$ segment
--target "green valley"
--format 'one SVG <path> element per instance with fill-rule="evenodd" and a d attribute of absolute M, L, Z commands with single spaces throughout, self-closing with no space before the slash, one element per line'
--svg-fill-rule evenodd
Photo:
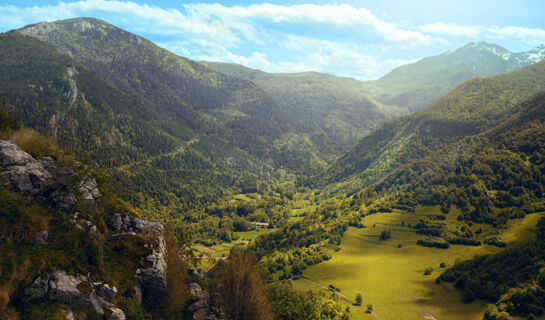
<path fill-rule="evenodd" d="M 324 45 L 305 62 L 332 65 L 326 58 L 312 60 L 325 52 L 361 68 L 363 62 L 398 66 L 376 80 L 361 80 L 312 71 L 288 73 L 267 72 L 233 63 L 202 61 L 186 58 L 163 48 L 189 53 L 200 45 L 200 56 L 217 57 L 251 39 L 260 39 L 246 48 L 251 58 L 229 54 L 225 61 L 246 61 L 253 64 L 279 58 L 259 52 L 279 31 L 305 20 L 309 33 L 322 33 L 314 25 L 338 24 L 353 7 L 328 5 L 327 10 L 343 9 L 341 16 L 318 14 L 320 5 L 301 5 L 304 10 L 286 18 L 283 5 L 225 6 L 221 4 L 186 4 L 183 11 L 107 0 L 92 5 L 112 4 L 146 16 L 175 15 L 156 25 L 163 33 L 151 41 L 97 18 L 76 18 L 31 24 L 0 34 L 0 319 L 139 320 L 338 320 L 361 319 L 396 320 L 494 320 L 545 319 L 545 66 L 543 45 L 517 54 L 489 42 L 470 42 L 456 49 L 399 66 L 396 61 L 414 46 L 446 47 L 445 28 L 424 35 L 427 25 L 402 33 L 403 24 L 379 24 L 377 34 L 392 34 L 395 43 L 411 38 L 411 46 L 373 48 L 356 59 L 349 46 L 331 46 L 331 39 L 274 41 L 284 59 L 304 46 Z M 263 21 L 270 10 L 277 10 L 274 19 L 254 29 L 243 21 Z M 174 31 L 181 26 L 204 34 L 200 39 L 186 39 L 187 32 Z M 370 26 L 358 25 L 349 32 L 363 35 Z M 217 33 L 225 38 L 225 48 L 212 42 Z M 385 56 L 380 63 L 372 56 L 375 49 Z M 355 15 L 359 24 L 367 11 L 362 9 Z M 215 23 L 227 11 L 231 15 L 221 23 Z M 334 36 L 339 36 L 344 27 L 336 26 Z M 293 62 L 280 62 L 290 70 Z M 276 32 L 265 35 L 272 24 Z"/>

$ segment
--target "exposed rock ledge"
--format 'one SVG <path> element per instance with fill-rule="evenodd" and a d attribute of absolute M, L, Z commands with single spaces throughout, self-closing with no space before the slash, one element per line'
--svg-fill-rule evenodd
<path fill-rule="evenodd" d="M 37 278 L 27 290 L 27 294 L 32 298 L 37 298 L 49 295 L 51 299 L 72 306 L 94 311 L 101 315 L 109 315 L 108 319 L 115 320 L 125 320 L 125 316 L 124 312 L 116 307 L 106 299 L 111 299 L 117 292 L 116 288 L 104 283 L 95 283 L 91 284 L 85 276 L 81 275 L 68 275 L 64 270 L 58 270 L 47 279 Z M 101 296 L 97 295 L 98 291 Z"/>
<path fill-rule="evenodd" d="M 136 276 L 139 281 L 137 291 L 142 292 L 142 301 L 145 306 L 153 306 L 161 301 L 166 293 L 167 286 L 166 275 L 167 266 L 166 259 L 166 247 L 164 237 L 164 227 L 160 221 L 147 221 L 132 216 L 116 213 L 114 216 L 113 230 L 118 233 L 117 236 L 144 234 L 153 235 L 153 241 L 144 245 L 148 248 L 151 248 L 151 253 L 145 257 L 146 264 L 136 270 Z"/>
<path fill-rule="evenodd" d="M 73 168 L 69 166 L 63 167 L 58 170 L 53 159 L 49 157 L 45 157 L 38 160 L 34 159 L 31 155 L 21 149 L 18 145 L 11 141 L 4 140 L 0 140 L 0 167 L 2 170 L 1 174 L 7 181 L 11 189 L 15 192 L 21 193 L 34 200 L 42 199 L 47 202 L 53 207 L 64 213 L 72 213 L 76 204 L 76 198 L 71 191 L 70 184 L 71 178 L 75 175 Z M 100 199 L 101 195 L 96 185 L 96 181 L 92 177 L 88 177 L 79 184 L 82 199 L 90 201 L 95 201 Z"/>

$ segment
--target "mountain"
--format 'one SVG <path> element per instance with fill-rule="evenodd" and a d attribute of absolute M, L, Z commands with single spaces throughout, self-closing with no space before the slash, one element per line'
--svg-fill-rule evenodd
<path fill-rule="evenodd" d="M 348 150 L 361 138 L 389 118 L 425 108 L 464 82 L 479 77 L 488 77 L 508 72 L 541 61 L 545 56 L 545 47 L 541 46 L 529 51 L 518 53 L 513 53 L 498 45 L 484 42 L 468 44 L 453 51 L 425 58 L 419 61 L 399 67 L 377 80 L 361 82 L 354 79 L 338 77 L 314 72 L 308 72 L 288 74 L 268 73 L 235 64 L 212 62 L 200 62 L 212 69 L 231 76 L 251 81 L 265 90 L 282 106 L 292 110 L 293 114 L 302 120 L 305 125 L 324 132 L 328 138 L 339 146 L 337 153 Z"/>
<path fill-rule="evenodd" d="M 277 166 L 285 166 L 295 170 L 316 170 L 316 164 L 307 162 L 304 166 L 298 161 L 286 161 L 281 153 L 291 147 L 282 139 L 295 138 L 290 133 L 299 133 L 270 97 L 258 87 L 250 82 L 228 76 L 211 70 L 194 61 L 176 55 L 159 47 L 147 40 L 125 31 L 98 19 L 86 18 L 77 18 L 48 23 L 41 23 L 24 27 L 17 32 L 49 43 L 59 51 L 69 55 L 92 71 L 124 92 L 140 100 L 149 108 L 173 119 L 185 128 L 207 136 L 216 136 L 251 154 L 266 160 L 273 160 Z M 317 158 L 312 155 L 306 154 L 298 160 Z M 292 148 L 291 152 L 299 153 L 302 148 Z M 306 140 L 302 138 L 296 142 L 304 144 Z"/>
<path fill-rule="evenodd" d="M 364 86 L 366 93 L 376 100 L 384 104 L 406 108 L 411 111 L 423 109 L 465 81 L 478 77 L 488 77 L 511 71 L 541 61 L 545 56 L 545 47 L 541 46 L 525 52 L 513 53 L 498 45 L 484 42 L 473 42 L 454 50 L 439 55 L 424 58 L 416 62 L 399 67 L 377 80 L 365 82 Z"/>
<path fill-rule="evenodd" d="M 251 81 L 263 89 L 284 108 L 290 111 L 296 119 L 300 119 L 303 126 L 308 127 L 317 132 L 324 132 L 326 137 L 331 141 L 332 154 L 337 156 L 346 151 L 351 147 L 361 138 L 377 126 L 393 116 L 403 114 L 405 110 L 392 107 L 386 107 L 369 98 L 362 89 L 362 82 L 349 78 L 340 77 L 314 72 L 290 73 L 268 73 L 235 64 L 202 61 L 203 65 L 222 73 Z"/>
<path fill-rule="evenodd" d="M 422 111 L 397 119 L 389 121 L 365 137 L 350 151 L 334 163 L 320 178 L 321 185 L 328 185 L 327 189 L 333 192 L 352 193 L 380 181 L 386 176 L 402 165 L 411 163 L 466 137 L 486 131 L 498 125 L 512 114 L 516 103 L 545 89 L 545 62 L 541 62 L 506 74 L 483 79 L 478 78 L 465 83 Z"/>
<path fill-rule="evenodd" d="M 333 154 L 323 133 L 315 133 L 300 125 L 296 117 L 280 106 L 264 91 L 253 83 L 216 72 L 196 62 L 174 55 L 144 39 L 96 19 L 81 18 L 33 25 L 1 35 L 2 92 L 10 110 L 14 110 L 26 125 L 54 136 L 60 144 L 106 168 L 118 183 L 122 197 L 151 216 L 172 219 L 205 209 L 206 204 L 230 194 L 272 189 L 283 193 L 285 181 L 294 181 L 294 173 L 304 178 L 323 169 Z"/>

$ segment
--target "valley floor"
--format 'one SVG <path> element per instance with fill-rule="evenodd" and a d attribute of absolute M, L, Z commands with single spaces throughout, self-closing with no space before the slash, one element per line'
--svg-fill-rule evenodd
<path fill-rule="evenodd" d="M 304 270 L 304 277 L 295 282 L 295 287 L 301 290 L 328 290 L 317 283 L 327 286 L 332 285 L 340 290 L 342 294 L 354 299 L 358 293 L 362 294 L 363 300 L 362 307 L 350 306 L 353 319 L 377 319 L 373 315 L 365 313 L 366 305 L 373 304 L 375 314 L 383 320 L 413 319 L 446 320 L 464 319 L 469 320 L 481 320 L 486 302 L 478 301 L 468 304 L 463 304 L 461 293 L 448 283 L 435 284 L 435 280 L 445 269 L 438 267 L 444 262 L 448 268 L 458 261 L 468 259 L 477 255 L 497 252 L 503 249 L 483 244 L 477 247 L 471 246 L 453 245 L 448 249 L 427 248 L 416 245 L 416 241 L 425 237 L 406 226 L 410 223 L 414 226 L 424 215 L 439 214 L 439 208 L 419 207 L 414 214 L 401 212 L 385 213 L 367 216 L 363 219 L 364 229 L 349 228 L 345 234 L 340 246 L 341 250 L 334 254 L 332 259 Z M 508 248 L 522 244 L 535 236 L 535 225 L 541 214 L 531 214 L 520 220 L 511 220 L 509 228 L 500 234 Z M 449 229 L 459 227 L 460 222 L 456 221 L 457 213 L 454 208 L 444 221 Z M 391 238 L 384 241 L 380 240 L 380 235 L 383 230 L 391 230 Z M 465 226 L 474 230 L 481 227 L 487 233 L 486 225 Z M 423 275 L 427 268 L 433 269 L 430 275 Z"/>

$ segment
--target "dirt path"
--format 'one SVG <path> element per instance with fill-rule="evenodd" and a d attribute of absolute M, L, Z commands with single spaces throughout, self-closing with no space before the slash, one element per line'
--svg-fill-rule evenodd
<path fill-rule="evenodd" d="M 353 304 L 354 306 L 356 303 L 356 301 L 349 297 L 338 291 L 334 290 L 335 291 L 332 291 L 345 300 Z M 313 283 L 328 290 L 330 290 L 331 289 L 327 286 L 323 284 L 304 276 L 301 276 L 301 278 Z M 380 320 L 384 320 L 382 318 L 372 311 L 369 313 L 371 314 L 376 318 Z"/>
<path fill-rule="evenodd" d="M 193 139 L 183 142 L 182 145 L 167 153 L 164 153 L 153 156 L 148 159 L 138 161 L 128 164 L 116 167 L 114 168 L 118 170 L 123 170 L 130 169 L 130 168 L 143 163 L 150 163 L 154 160 L 159 159 L 157 158 L 172 156 L 184 153 L 186 152 L 188 147 L 195 143 L 199 141 L 198 138 L 193 138 Z"/>
<path fill-rule="evenodd" d="M 431 313 L 428 309 L 423 306 L 419 301 L 415 300 L 413 300 L 413 303 L 419 307 L 420 307 L 423 313 L 423 318 L 429 320 L 440 320 L 432 314 Z"/>

